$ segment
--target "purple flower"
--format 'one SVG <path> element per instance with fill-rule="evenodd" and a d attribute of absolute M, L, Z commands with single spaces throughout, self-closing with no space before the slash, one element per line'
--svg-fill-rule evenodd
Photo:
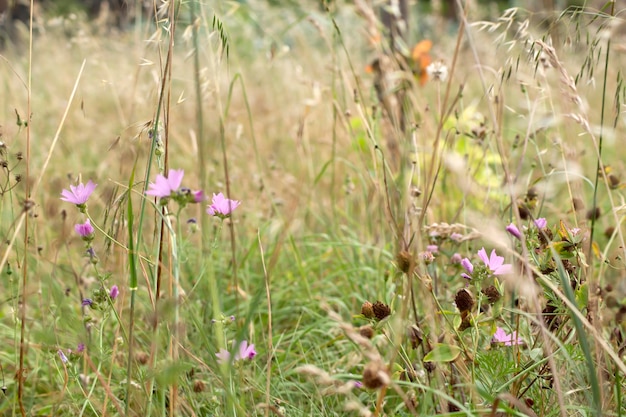
<path fill-rule="evenodd" d="M 547 225 L 547 220 L 544 218 L 539 218 L 534 221 L 535 226 L 539 229 L 542 229 L 546 227 Z"/>
<path fill-rule="evenodd" d="M 239 345 L 238 352 L 235 353 L 234 360 L 236 362 L 242 360 L 252 360 L 257 354 L 253 344 L 248 344 L 247 340 L 243 340 Z M 218 363 L 222 364 L 230 361 L 231 356 L 230 352 L 224 349 L 220 349 L 220 350 L 216 355 Z"/>
<path fill-rule="evenodd" d="M 452 240 L 456 242 L 460 242 L 463 238 L 463 235 L 459 233 L 455 232 L 448 237 Z"/>
<path fill-rule="evenodd" d="M 236 207 L 237 208 L 241 204 L 240 201 L 225 198 L 223 194 L 219 193 L 220 194 L 213 194 L 212 203 L 211 205 L 207 207 L 207 213 L 212 216 L 216 216 L 222 218 L 228 217 Z"/>
<path fill-rule="evenodd" d="M 230 360 L 230 352 L 222 348 L 222 350 L 221 348 L 217 354 L 216 352 L 217 362 L 220 364 L 228 363 Z"/>
<path fill-rule="evenodd" d="M 90 222 L 90 219 L 87 219 L 85 223 L 81 224 L 80 223 L 75 225 L 75 230 L 80 236 L 84 238 L 88 238 L 94 233 L 94 229 Z"/>
<path fill-rule="evenodd" d="M 59 356 L 63 363 L 68 363 L 68 359 L 67 357 L 61 349 L 60 348 L 57 352 Z"/>
<path fill-rule="evenodd" d="M 82 353 L 85 349 L 85 344 L 83 343 L 79 343 L 76 350 L 77 353 Z"/>
<path fill-rule="evenodd" d="M 467 273 L 463 273 L 460 275 L 464 278 L 472 280 L 471 279 L 471 275 L 473 272 L 474 267 L 470 260 L 467 258 L 463 258 L 460 262 L 462 267 L 466 270 Z"/>
<path fill-rule="evenodd" d="M 196 191 L 192 191 L 193 199 L 194 202 L 196 203 L 200 203 L 206 200 L 206 197 L 203 191 L 202 190 L 198 190 Z"/>
<path fill-rule="evenodd" d="M 184 175 L 184 169 L 176 170 L 170 169 L 167 177 L 160 174 L 157 175 L 155 182 L 149 184 L 149 190 L 147 190 L 145 194 L 161 198 L 169 197 L 171 194 L 179 189 Z"/>
<path fill-rule="evenodd" d="M 490 257 L 488 257 L 484 247 L 477 252 L 479 257 L 491 271 L 495 275 L 502 275 L 512 273 L 513 269 L 511 264 L 504 264 L 504 257 L 498 256 L 494 248 L 491 253 Z"/>
<path fill-rule="evenodd" d="M 90 298 L 86 298 L 82 300 L 82 306 L 92 306 L 93 304 L 93 300 L 89 299 Z"/>
<path fill-rule="evenodd" d="M 354 385 L 355 388 L 359 388 L 359 389 L 363 387 L 363 383 L 360 381 L 355 380 L 353 381 L 352 381 Z"/>
<path fill-rule="evenodd" d="M 96 188 L 96 183 L 95 185 L 90 179 L 86 185 L 84 185 L 81 183 L 76 186 L 70 185 L 70 190 L 63 189 L 61 195 L 61 200 L 72 203 L 78 205 L 84 205 L 87 201 L 90 196 Z"/>
<path fill-rule="evenodd" d="M 235 357 L 235 359 L 246 359 L 250 360 L 254 358 L 257 354 L 256 350 L 255 352 L 254 344 L 250 344 L 245 340 L 240 343 L 239 349 L 238 356 Z"/>
<path fill-rule="evenodd" d="M 506 227 L 506 231 L 516 238 L 520 240 L 521 240 L 521 234 L 518 228 L 512 223 Z"/>
<path fill-rule="evenodd" d="M 426 250 L 429 252 L 434 253 L 432 254 L 438 253 L 438 247 L 437 245 L 431 244 L 432 245 L 427 245 Z"/>
<path fill-rule="evenodd" d="M 507 334 L 503 328 L 497 327 L 496 331 L 492 338 L 492 343 L 502 343 L 506 346 L 519 345 L 523 343 L 523 341 L 519 336 L 518 338 L 517 334 L 514 330 L 512 334 Z"/>
<path fill-rule="evenodd" d="M 110 290 L 110 291 L 109 295 L 112 300 L 114 300 L 118 297 L 119 293 L 119 290 L 117 285 L 113 285 Z"/>
<path fill-rule="evenodd" d="M 462 260 L 462 258 L 460 254 L 459 253 L 455 253 L 451 256 L 450 261 L 453 264 L 461 264 Z"/>
<path fill-rule="evenodd" d="M 423 251 L 418 254 L 419 258 L 423 260 L 426 264 L 428 264 L 432 263 L 435 259 L 435 258 L 432 252 L 428 251 Z"/>

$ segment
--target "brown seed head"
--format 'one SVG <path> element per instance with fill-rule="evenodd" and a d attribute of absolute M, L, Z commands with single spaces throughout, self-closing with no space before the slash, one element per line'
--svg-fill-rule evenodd
<path fill-rule="evenodd" d="M 374 314 L 373 305 L 370 301 L 365 301 L 362 305 L 361 310 L 361 314 L 367 318 L 371 319 L 374 318 Z"/>
<path fill-rule="evenodd" d="M 595 209 L 591 209 L 587 211 L 586 215 L 586 219 L 591 221 L 592 220 L 597 220 L 601 215 L 601 210 L 599 207 L 595 207 Z"/>
<path fill-rule="evenodd" d="M 573 207 L 575 211 L 583 210 L 585 208 L 585 204 L 583 202 L 580 198 L 573 198 L 572 201 Z"/>
<path fill-rule="evenodd" d="M 389 384 L 390 380 L 389 374 L 386 368 L 382 363 L 378 362 L 371 362 L 366 365 L 363 374 L 363 385 L 370 389 L 378 389 Z"/>
<path fill-rule="evenodd" d="M 493 304 L 499 300 L 501 296 L 501 295 L 497 289 L 494 285 L 490 285 L 490 286 L 482 290 L 482 292 L 487 298 L 489 302 L 489 304 Z"/>
<path fill-rule="evenodd" d="M 135 355 L 136 359 L 139 364 L 144 365 L 148 363 L 149 359 L 149 355 L 145 352 L 140 352 Z"/>
<path fill-rule="evenodd" d="M 389 306 L 379 301 L 378 301 L 373 304 L 373 311 L 375 316 L 377 320 L 381 321 L 387 317 L 391 314 L 391 311 Z"/>
<path fill-rule="evenodd" d="M 364 337 L 368 339 L 372 339 L 375 333 L 373 328 L 371 326 L 367 325 L 366 325 L 359 328 L 359 334 Z"/>
<path fill-rule="evenodd" d="M 609 182 L 609 186 L 611 189 L 615 189 L 619 187 L 621 180 L 620 182 L 620 178 L 613 174 L 609 174 L 607 178 Z"/>
<path fill-rule="evenodd" d="M 193 390 L 195 393 L 199 393 L 205 391 L 206 387 L 204 382 L 200 380 L 195 380 L 193 384 Z"/>
<path fill-rule="evenodd" d="M 474 300 L 472 295 L 467 289 L 463 288 L 456 293 L 455 299 L 455 303 L 460 312 L 470 311 L 474 304 Z"/>
<path fill-rule="evenodd" d="M 411 270 L 413 266 L 414 262 L 413 256 L 409 251 L 403 250 L 398 253 L 396 257 L 397 266 L 403 273 L 408 274 Z"/>
<path fill-rule="evenodd" d="M 410 326 L 408 330 L 409 336 L 411 343 L 413 349 L 417 349 L 419 345 L 423 342 L 423 334 L 422 330 L 416 325 L 414 324 Z"/>
<path fill-rule="evenodd" d="M 518 209 L 520 217 L 523 220 L 527 220 L 529 217 L 530 219 L 530 211 L 525 203 L 519 203 L 518 205 Z"/>

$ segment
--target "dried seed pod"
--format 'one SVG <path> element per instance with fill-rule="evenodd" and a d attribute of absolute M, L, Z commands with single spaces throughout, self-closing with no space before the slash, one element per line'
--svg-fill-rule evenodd
<path fill-rule="evenodd" d="M 396 262 L 399 269 L 404 273 L 409 273 L 412 269 L 414 262 L 413 256 L 409 251 L 403 250 L 398 253 L 396 257 Z"/>
<path fill-rule="evenodd" d="M 490 285 L 490 286 L 486 288 L 481 291 L 487 298 L 489 302 L 489 304 L 493 304 L 497 302 L 500 299 L 501 295 L 497 288 L 493 285 Z"/>
<path fill-rule="evenodd" d="M 373 311 L 375 316 L 377 320 L 381 321 L 387 317 L 391 314 L 391 310 L 389 306 L 379 301 L 378 301 L 373 304 Z"/>
<path fill-rule="evenodd" d="M 390 380 L 389 374 L 384 364 L 380 362 L 371 362 L 366 365 L 363 374 L 363 385 L 368 388 L 373 389 L 378 389 L 389 384 Z"/>
<path fill-rule="evenodd" d="M 373 328 L 371 326 L 367 325 L 359 328 L 359 334 L 364 337 L 368 339 L 372 339 L 375 333 Z"/>
<path fill-rule="evenodd" d="M 374 314 L 373 305 L 370 301 L 366 301 L 362 304 L 361 309 L 361 314 L 367 318 L 371 319 L 374 318 Z"/>
<path fill-rule="evenodd" d="M 456 293 L 455 299 L 455 303 L 460 312 L 470 311 L 474 304 L 474 300 L 472 294 L 467 289 L 463 288 Z"/>

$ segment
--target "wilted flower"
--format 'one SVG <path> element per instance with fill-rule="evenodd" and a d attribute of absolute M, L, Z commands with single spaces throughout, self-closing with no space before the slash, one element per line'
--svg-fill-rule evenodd
<path fill-rule="evenodd" d="M 426 264 L 430 264 L 430 263 L 434 262 L 435 258 L 433 254 L 433 252 L 427 251 L 423 251 L 418 254 L 419 258 L 423 260 Z"/>
<path fill-rule="evenodd" d="M 85 223 L 81 224 L 80 223 L 75 225 L 75 230 L 83 239 L 87 240 L 91 240 L 94 229 L 90 222 L 90 219 L 87 219 Z"/>
<path fill-rule="evenodd" d="M 512 272 L 512 264 L 504 264 L 504 257 L 498 256 L 494 248 L 491 253 L 489 258 L 484 248 L 483 248 L 477 252 L 479 257 L 491 271 L 495 275 L 499 275 L 508 274 Z"/>
<path fill-rule="evenodd" d="M 518 228 L 512 223 L 506 227 L 506 231 L 516 238 L 519 239 L 521 239 L 521 234 Z"/>
<path fill-rule="evenodd" d="M 523 343 L 523 341 L 519 336 L 518 338 L 517 334 L 514 330 L 512 334 L 507 334 L 503 328 L 497 327 L 496 331 L 492 338 L 492 343 L 502 343 L 506 346 L 519 345 Z"/>
<path fill-rule="evenodd" d="M 225 198 L 223 194 L 219 193 L 220 194 L 213 194 L 212 203 L 211 205 L 207 207 L 207 213 L 212 216 L 216 216 L 221 218 L 225 218 L 229 216 L 235 208 L 236 208 L 241 204 L 240 201 Z"/>
<path fill-rule="evenodd" d="M 70 185 L 70 190 L 63 189 L 61 195 L 61 200 L 72 203 L 79 206 L 84 206 L 90 196 L 96 188 L 96 183 L 95 185 L 90 179 L 86 185 L 84 185 L 81 183 L 76 186 Z"/>
<path fill-rule="evenodd" d="M 169 197 L 171 194 L 179 189 L 184 175 L 184 170 L 178 170 L 170 169 L 167 177 L 160 174 L 157 175 L 155 182 L 149 184 L 149 188 L 145 194 L 161 198 Z"/>

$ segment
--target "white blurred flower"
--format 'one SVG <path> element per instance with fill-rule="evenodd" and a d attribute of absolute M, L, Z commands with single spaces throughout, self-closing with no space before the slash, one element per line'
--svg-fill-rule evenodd
<path fill-rule="evenodd" d="M 433 62 L 426 67 L 426 70 L 429 77 L 430 78 L 435 81 L 444 82 L 446 81 L 448 74 L 448 68 L 441 59 L 437 61 Z"/>

